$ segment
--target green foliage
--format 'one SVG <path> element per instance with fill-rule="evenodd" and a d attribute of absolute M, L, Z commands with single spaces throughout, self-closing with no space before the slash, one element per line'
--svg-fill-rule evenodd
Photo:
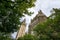
<path fill-rule="evenodd" d="M 0 40 L 12 40 L 13 38 L 12 39 L 10 34 L 0 33 Z"/>
<path fill-rule="evenodd" d="M 7 36 L 0 36 L 0 40 L 13 40 Z"/>
<path fill-rule="evenodd" d="M 52 15 L 43 23 L 41 23 L 35 26 L 37 27 L 34 28 L 34 32 L 35 31 L 37 36 L 39 40 L 59 40 L 60 36 L 60 9 L 53 9 L 54 13 L 52 13 Z"/>
<path fill-rule="evenodd" d="M 17 31 L 18 27 L 19 24 L 20 26 L 20 20 L 19 22 L 20 18 L 24 15 L 22 14 L 31 14 L 31 12 L 29 13 L 27 9 L 32 7 L 33 5 L 34 7 L 34 3 L 32 3 L 36 0 L 13 0 L 15 1 L 9 0 L 0 0 L 0 32 L 10 33 L 16 31 Z"/>
<path fill-rule="evenodd" d="M 28 12 L 28 10 L 26 9 L 31 8 L 32 6 L 34 6 L 34 3 L 33 3 L 35 0 L 0 0 L 0 33 L 2 33 L 0 34 L 0 40 L 9 40 L 9 38 L 7 37 L 3 36 L 7 34 L 11 35 L 9 33 L 11 33 L 14 32 L 18 30 L 19 27 L 17 26 L 21 24 L 20 19 L 22 16 L 25 16 L 23 14 L 27 14 L 30 15 L 31 14 L 31 12 Z M 5 34 L 3 35 L 3 34 Z M 1 35 L 2 34 L 2 35 Z"/>
<path fill-rule="evenodd" d="M 17 39 L 20 40 L 38 40 L 37 37 L 34 36 L 29 34 L 27 34 L 24 36 Z"/>

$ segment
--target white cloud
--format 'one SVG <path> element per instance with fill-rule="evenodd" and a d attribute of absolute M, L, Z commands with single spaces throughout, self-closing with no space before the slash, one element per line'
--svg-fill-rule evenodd
<path fill-rule="evenodd" d="M 34 4 L 37 5 L 29 10 L 32 11 L 34 11 L 34 13 L 32 17 L 33 17 L 37 14 L 40 9 L 42 10 L 45 15 L 49 16 L 51 13 L 49 12 L 53 9 L 51 8 L 60 8 L 60 0 L 36 0 L 38 1 Z"/>
<path fill-rule="evenodd" d="M 15 33 L 11 34 L 13 38 L 16 38 L 17 32 L 13 32 Z"/>

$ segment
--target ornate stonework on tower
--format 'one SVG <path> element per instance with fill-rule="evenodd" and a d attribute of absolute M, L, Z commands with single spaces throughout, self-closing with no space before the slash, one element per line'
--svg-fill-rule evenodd
<path fill-rule="evenodd" d="M 20 38 L 18 37 L 23 37 L 25 34 L 26 25 L 25 20 L 24 20 L 21 25 L 17 34 L 16 39 Z"/>
<path fill-rule="evenodd" d="M 48 18 L 42 13 L 41 9 L 33 20 L 31 20 L 31 22 L 29 26 L 29 33 L 32 34 L 34 26 L 35 26 L 39 23 L 45 22 L 44 21 Z"/>

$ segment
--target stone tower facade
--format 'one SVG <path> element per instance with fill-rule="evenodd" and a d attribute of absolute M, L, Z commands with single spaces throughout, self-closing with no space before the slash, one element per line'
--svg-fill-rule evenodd
<path fill-rule="evenodd" d="M 21 25 L 18 32 L 17 33 L 16 39 L 20 38 L 18 37 L 23 37 L 25 35 L 26 25 L 25 20 L 24 20 Z"/>
<path fill-rule="evenodd" d="M 36 16 L 35 19 L 34 17 L 32 21 L 31 19 L 31 22 L 29 26 L 29 34 L 32 34 L 33 33 L 33 29 L 35 25 L 36 26 L 39 22 L 40 23 L 44 22 L 47 18 L 43 13 L 41 10 L 40 10 Z"/>

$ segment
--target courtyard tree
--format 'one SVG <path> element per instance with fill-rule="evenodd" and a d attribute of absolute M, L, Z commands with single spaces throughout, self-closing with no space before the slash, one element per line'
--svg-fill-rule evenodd
<path fill-rule="evenodd" d="M 24 15 L 22 14 L 30 14 L 32 12 L 28 12 L 28 10 L 27 9 L 32 7 L 33 5 L 34 7 L 34 1 L 36 0 L 0 0 L 0 32 L 3 32 L 8 33 L 16 31 L 18 29 L 18 25 L 20 25 L 20 20 L 19 22 L 20 18 Z"/>
<path fill-rule="evenodd" d="M 27 34 L 22 37 L 19 37 L 18 40 L 38 40 L 37 37 L 30 34 Z"/>
<path fill-rule="evenodd" d="M 20 23 L 20 18 L 25 15 L 22 14 L 26 14 L 30 15 L 31 13 L 30 11 L 29 13 L 27 9 L 32 7 L 35 6 L 34 3 L 35 0 L 0 0 L 0 33 L 4 33 L 3 35 L 7 35 L 5 34 L 9 33 L 7 34 L 12 33 L 18 30 L 19 27 L 17 26 L 20 25 L 21 21 Z M 2 34 L 0 34 L 0 35 L 1 35 Z"/>
<path fill-rule="evenodd" d="M 51 16 L 44 22 L 36 25 L 35 29 L 34 27 L 35 35 L 37 35 L 38 39 L 41 40 L 59 40 L 60 36 L 60 9 L 53 9 L 53 12 Z"/>

